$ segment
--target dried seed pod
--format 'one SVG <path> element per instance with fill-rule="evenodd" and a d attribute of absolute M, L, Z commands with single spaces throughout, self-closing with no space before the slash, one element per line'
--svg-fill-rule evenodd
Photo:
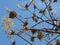
<path fill-rule="evenodd" d="M 33 18 L 34 21 L 37 22 L 38 22 L 38 19 L 37 18 Z"/>
<path fill-rule="evenodd" d="M 38 38 L 38 39 L 42 40 L 44 35 L 43 35 L 42 31 L 39 31 L 37 36 Z"/>
<path fill-rule="evenodd" d="M 28 21 L 25 21 L 24 24 L 24 26 L 27 26 L 28 25 Z"/>
<path fill-rule="evenodd" d="M 36 5 L 34 5 L 34 9 L 36 9 Z"/>
<path fill-rule="evenodd" d="M 15 42 L 16 44 L 15 40 L 13 43 L 12 41 L 12 45 L 16 45 Z"/>
<path fill-rule="evenodd" d="M 44 15 L 46 14 L 45 8 L 43 11 L 42 9 L 38 12 L 41 13 Z"/>
<path fill-rule="evenodd" d="M 36 17 L 36 14 L 34 12 L 32 17 Z"/>
<path fill-rule="evenodd" d="M 54 32 L 52 32 L 51 34 L 52 38 L 54 36 Z"/>
<path fill-rule="evenodd" d="M 58 28 L 56 26 L 55 31 L 58 31 Z"/>
<path fill-rule="evenodd" d="M 41 0 L 43 2 L 46 0 Z"/>
<path fill-rule="evenodd" d="M 31 36 L 30 38 L 33 43 L 34 41 L 34 37 Z"/>
<path fill-rule="evenodd" d="M 14 23 L 10 18 L 6 17 L 4 20 L 4 25 L 5 29 L 10 30 L 10 29 L 13 25 Z"/>
<path fill-rule="evenodd" d="M 33 21 L 38 22 L 38 18 L 34 16 L 36 16 L 34 13 L 32 17 Z"/>
<path fill-rule="evenodd" d="M 60 45 L 60 41 L 58 39 L 54 40 L 56 41 L 56 45 Z"/>
<path fill-rule="evenodd" d="M 15 18 L 17 15 L 18 14 L 14 11 L 10 11 L 9 16 L 9 18 Z"/>
<path fill-rule="evenodd" d="M 14 35 L 16 33 L 12 30 L 10 30 L 9 34 L 12 35 Z"/>
<path fill-rule="evenodd" d="M 55 23 L 56 22 L 52 21 L 52 24 L 55 25 Z"/>
<path fill-rule="evenodd" d="M 35 34 L 37 30 L 34 28 L 30 28 L 33 35 L 34 34 Z"/>
<path fill-rule="evenodd" d="M 52 9 L 51 5 L 48 5 L 48 10 L 51 11 Z"/>
<path fill-rule="evenodd" d="M 43 12 L 42 8 L 39 12 L 39 13 L 43 13 Z"/>
<path fill-rule="evenodd" d="M 24 32 L 28 32 L 28 28 L 25 26 L 24 25 L 22 29 Z"/>
<path fill-rule="evenodd" d="M 60 20 L 58 23 L 58 28 L 60 28 Z"/>
<path fill-rule="evenodd" d="M 56 0 L 53 1 L 54 3 L 58 1 Z"/>
<path fill-rule="evenodd" d="M 52 45 L 52 43 L 48 44 L 51 45 Z"/>
<path fill-rule="evenodd" d="M 27 4 L 26 3 L 25 8 L 28 10 L 29 5 Z"/>
<path fill-rule="evenodd" d="M 34 4 L 34 0 L 31 0 L 31 3 Z"/>
<path fill-rule="evenodd" d="M 27 26 L 26 28 L 24 25 L 23 30 L 27 30 Z"/>
<path fill-rule="evenodd" d="M 45 9 L 44 11 L 43 9 L 43 15 L 47 14 L 46 13 Z"/>

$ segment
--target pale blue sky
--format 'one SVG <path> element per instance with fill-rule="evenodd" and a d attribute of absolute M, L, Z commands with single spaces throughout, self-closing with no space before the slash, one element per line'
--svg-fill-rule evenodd
<path fill-rule="evenodd" d="M 0 16 L 2 16 L 2 19 L 3 19 L 3 16 L 6 16 L 7 14 L 6 10 L 5 10 L 5 8 L 10 8 L 12 10 L 16 11 L 18 14 L 21 14 L 22 16 L 27 17 L 28 16 L 28 17 L 32 15 L 29 12 L 26 11 L 27 12 L 19 10 L 16 6 L 17 4 L 23 4 L 24 2 L 26 3 L 27 2 L 29 3 L 29 1 L 28 0 L 22 0 L 23 2 L 21 2 L 17 0 L 0 0 Z M 0 28 L 0 45 L 11 45 L 11 43 L 10 40 L 7 38 L 7 35 L 4 33 L 2 28 Z M 52 3 L 52 6 L 54 11 L 55 9 L 57 17 L 59 17 L 60 18 L 60 0 L 58 0 L 58 2 L 57 3 L 54 3 L 54 4 Z M 14 39 L 16 40 L 16 43 L 17 45 L 29 45 L 27 42 L 24 41 L 24 40 L 16 36 L 14 36 Z M 45 45 L 46 43 L 44 40 L 40 41 L 37 38 L 34 43 L 32 44 L 35 45 L 35 43 L 37 43 L 37 45 L 40 45 L 41 44 L 41 45 Z M 42 5 L 44 5 L 44 4 L 41 4 L 42 2 L 39 3 L 39 0 L 38 1 L 36 1 L 37 6 L 40 6 L 38 8 L 43 8 L 43 6 Z M 19 21 L 15 20 L 16 25 L 19 25 L 20 22 Z M 30 7 L 31 9 L 30 9 L 33 12 L 33 10 L 32 7 Z M 26 39 L 28 39 L 29 40 L 29 37 L 26 37 Z M 35 22 L 29 21 L 33 23 Z M 31 23 L 30 25 L 32 25 Z M 1 22 L 1 20 L 0 21 Z M 24 13 L 23 12 L 24 12 Z M 27 13 L 28 13 L 28 14 Z M 16 22 L 17 21 L 17 22 Z M 17 23 L 18 23 L 18 24 Z M 17 27 L 18 28 L 18 27 Z M 38 27 L 39 28 L 39 27 Z"/>

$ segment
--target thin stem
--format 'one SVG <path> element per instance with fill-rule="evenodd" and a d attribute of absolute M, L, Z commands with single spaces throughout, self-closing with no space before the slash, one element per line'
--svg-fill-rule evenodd
<path fill-rule="evenodd" d="M 49 45 L 50 43 L 51 42 L 56 39 L 56 38 L 60 36 L 60 35 L 58 35 L 55 37 L 46 44 Z"/>
<path fill-rule="evenodd" d="M 52 31 L 55 29 L 46 28 L 42 28 L 44 29 L 34 29 L 39 32 L 40 31 L 46 32 L 49 33 L 53 33 L 60 34 L 60 32 L 59 31 L 55 32 L 57 31 Z M 30 30 L 34 30 L 32 29 L 27 29 Z"/>
<path fill-rule="evenodd" d="M 15 34 L 18 36 L 31 45 L 33 44 L 31 43 L 24 38 L 18 34 Z"/>
<path fill-rule="evenodd" d="M 52 20 L 52 17 L 48 8 L 48 6 L 52 3 L 50 3 L 47 5 L 45 1 L 46 8 L 48 11 L 50 17 Z"/>
<path fill-rule="evenodd" d="M 17 19 L 23 23 L 24 23 L 22 20 L 17 17 L 16 16 Z"/>
<path fill-rule="evenodd" d="M 41 22 L 39 22 L 33 25 L 32 27 L 34 27 L 39 24 L 43 22 L 42 20 Z"/>
<path fill-rule="evenodd" d="M 55 24 L 53 24 L 47 21 L 42 19 L 41 17 L 36 17 L 47 23 L 54 26 L 58 26 Z"/>

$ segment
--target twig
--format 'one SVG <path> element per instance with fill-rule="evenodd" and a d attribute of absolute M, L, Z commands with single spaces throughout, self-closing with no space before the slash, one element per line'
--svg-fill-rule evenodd
<path fill-rule="evenodd" d="M 60 36 L 60 35 L 57 35 L 57 36 L 48 42 L 47 45 L 51 44 L 49 43 L 51 42 L 56 39 L 56 38 Z"/>
<path fill-rule="evenodd" d="M 17 19 L 23 23 L 24 23 L 22 20 L 17 17 L 16 16 Z"/>
<path fill-rule="evenodd" d="M 24 38 L 18 34 L 15 34 L 18 36 L 31 45 L 33 44 L 31 43 Z"/>

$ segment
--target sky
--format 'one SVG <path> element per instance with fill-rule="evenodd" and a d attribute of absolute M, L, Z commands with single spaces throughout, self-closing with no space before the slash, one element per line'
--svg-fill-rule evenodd
<path fill-rule="evenodd" d="M 7 16 L 8 15 L 6 11 L 6 8 L 10 8 L 11 10 L 16 11 L 18 14 L 21 14 L 23 17 L 30 17 L 31 16 L 31 13 L 27 11 L 22 11 L 20 9 L 16 7 L 17 4 L 21 4 L 24 5 L 25 3 L 29 3 L 30 2 L 30 0 L 28 1 L 28 0 L 21 0 L 21 1 L 18 0 L 0 0 L 0 25 L 2 24 L 2 21 L 4 19 L 4 16 Z M 11 43 L 9 39 L 5 33 L 3 29 L 2 26 L 0 26 L 0 45 L 11 45 Z M 51 4 L 54 11 L 56 11 L 56 14 L 58 18 L 60 18 L 59 14 L 60 14 L 60 0 L 58 0 L 58 2 L 53 4 L 53 3 Z M 16 43 L 17 45 L 29 45 L 28 43 L 24 41 L 25 41 L 17 36 L 13 36 L 14 39 L 16 40 Z M 40 45 L 41 44 L 41 45 L 45 45 L 47 43 L 43 40 L 43 41 L 41 41 L 37 39 L 36 38 L 34 42 L 33 45 L 37 44 L 37 45 Z M 38 8 L 41 8 L 42 9 L 44 7 L 44 4 L 41 1 L 39 2 L 39 0 L 36 1 L 36 4 L 37 4 Z M 21 23 L 21 22 L 17 21 L 17 19 L 14 19 L 15 24 L 17 27 L 16 28 L 19 28 L 19 27 L 21 24 L 19 24 L 19 23 Z M 32 5 L 30 6 L 31 9 L 30 9 L 33 12 L 33 8 L 32 8 Z M 34 22 L 31 21 L 30 19 L 30 22 L 31 22 L 30 25 L 32 25 Z M 29 37 L 28 36 L 26 37 L 25 37 L 27 40 L 29 40 Z M 36 10 L 36 13 L 37 13 L 37 10 Z M 37 26 L 37 28 L 40 28 Z M 23 1 L 21 2 L 21 1 Z M 27 13 L 29 13 L 27 14 Z M 43 6 L 42 5 L 43 5 Z M 17 23 L 18 23 L 18 24 Z"/>

